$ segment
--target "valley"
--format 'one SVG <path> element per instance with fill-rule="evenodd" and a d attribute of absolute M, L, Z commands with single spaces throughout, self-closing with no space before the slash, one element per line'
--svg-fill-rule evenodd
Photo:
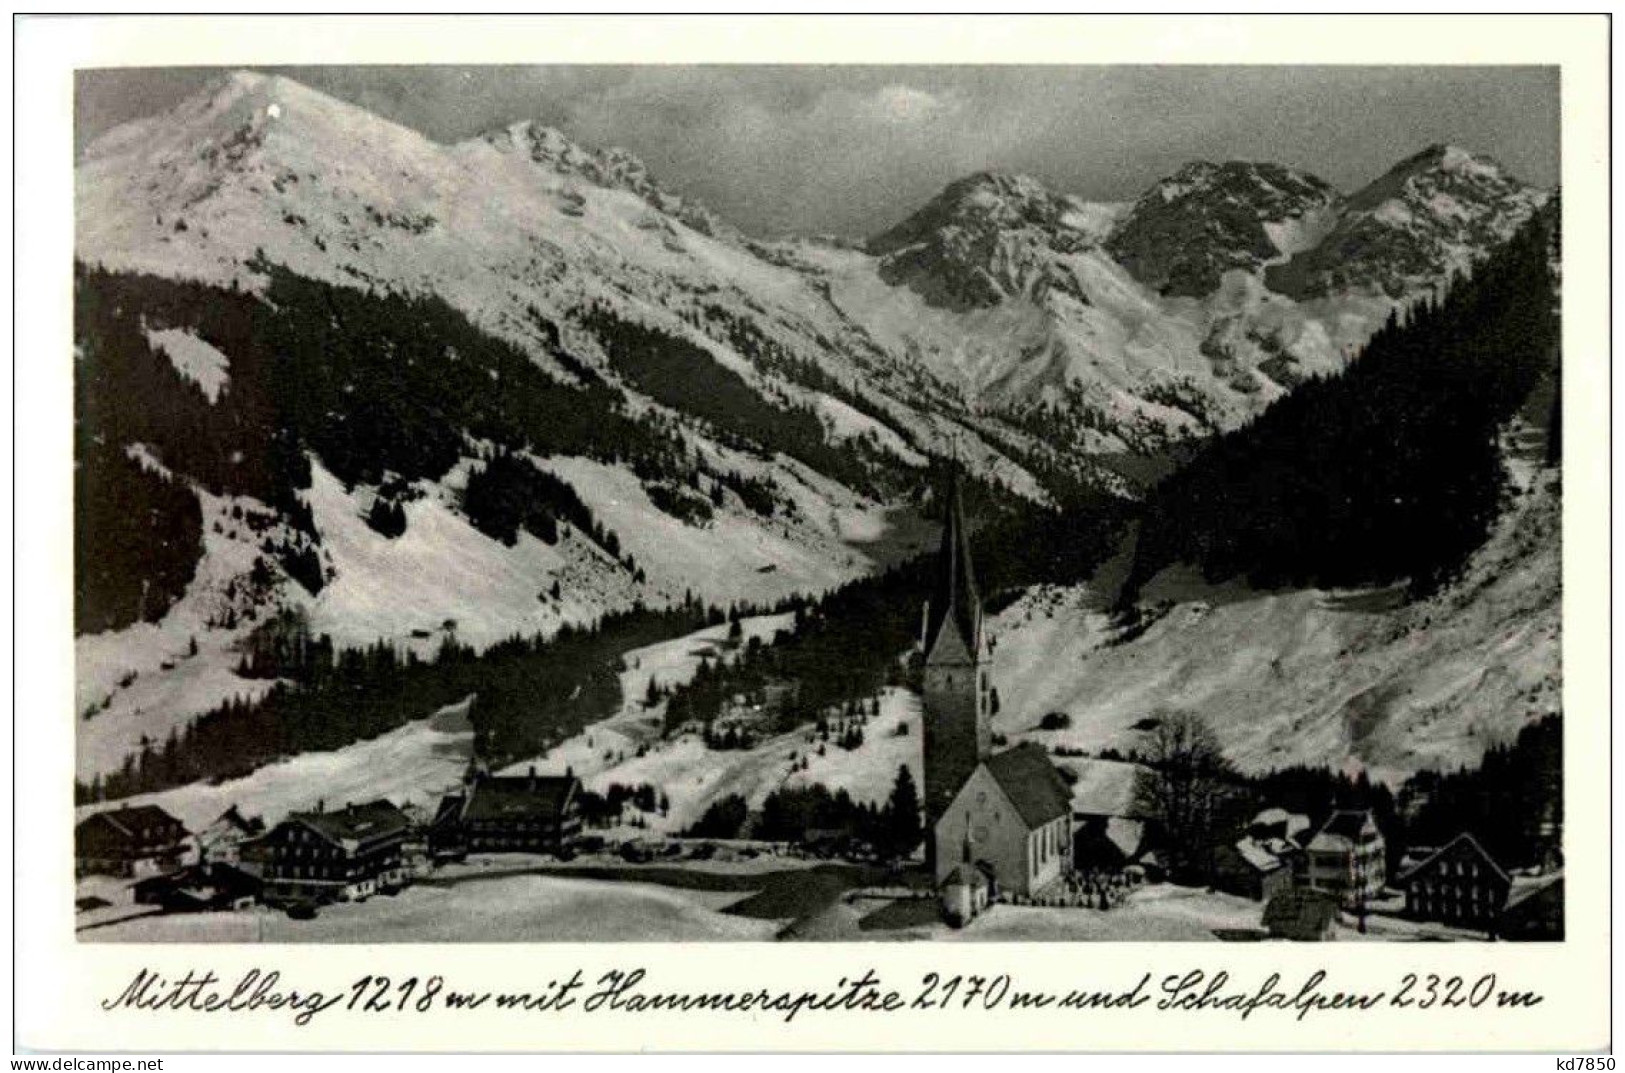
<path fill-rule="evenodd" d="M 1258 938 L 1261 901 L 1192 883 L 1144 803 L 1157 729 L 1197 719 L 1236 801 L 1326 818 L 1351 799 L 1389 825 L 1393 862 L 1437 833 L 1439 801 L 1467 799 L 1494 763 L 1522 763 L 1561 731 L 1561 444 L 1555 193 L 1524 184 L 1487 156 L 1433 144 L 1350 192 L 1299 169 L 1261 161 L 1190 161 L 1127 201 L 1095 201 L 1004 171 L 973 171 L 869 239 L 755 237 L 663 186 L 630 152 L 589 147 L 526 119 L 447 145 L 281 76 L 237 71 L 166 112 L 107 131 L 82 150 L 75 183 L 76 801 L 78 818 L 149 807 L 197 833 L 233 809 L 267 824 L 377 802 L 408 817 L 415 882 L 385 903 L 324 905 L 318 922 L 253 912 L 96 925 L 96 940 L 401 941 L 764 940 L 824 929 L 845 938 Z M 912 904 L 925 879 L 917 787 L 925 784 L 920 637 L 950 488 L 963 497 L 988 629 L 989 730 L 998 749 L 1033 748 L 1066 784 L 1068 823 L 1124 851 L 1110 866 L 1079 867 L 1064 895 L 1006 897 L 960 932 Z M 431 846 L 483 781 L 571 786 L 581 845 L 515 857 Z M 1535 870 L 1560 806 L 1494 846 Z M 1327 925 L 1338 937 L 1366 936 L 1363 906 Z M 1388 937 L 1415 938 L 1391 913 Z"/>

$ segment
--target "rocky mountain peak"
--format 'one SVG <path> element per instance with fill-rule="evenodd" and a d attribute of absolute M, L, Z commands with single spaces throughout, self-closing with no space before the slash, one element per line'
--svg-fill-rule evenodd
<path fill-rule="evenodd" d="M 1350 197 L 1337 225 L 1314 248 L 1301 251 L 1287 263 L 1269 269 L 1269 287 L 1293 297 L 1311 298 L 1339 292 L 1365 292 L 1397 299 L 1409 292 L 1436 286 L 1454 273 L 1466 270 L 1514 232 L 1547 199 L 1547 193 L 1517 180 L 1496 160 L 1452 145 L 1434 144 L 1408 158 Z"/>
<path fill-rule="evenodd" d="M 1065 202 L 1032 177 L 991 171 L 980 171 L 951 182 L 934 198 L 918 211 L 894 227 L 872 238 L 867 245 L 877 255 L 886 255 L 908 246 L 928 241 L 945 230 L 974 231 L 1006 230 L 1024 227 L 1054 227 L 1064 209 Z"/>
<path fill-rule="evenodd" d="M 1017 296 L 1039 301 L 1056 290 L 1087 302 L 1075 279 L 1057 259 L 1097 243 L 1100 219 L 1112 216 L 1112 207 L 1090 205 L 1072 197 L 1054 193 L 1033 177 L 983 170 L 954 181 L 919 211 L 866 243 L 869 252 L 880 257 L 880 273 L 887 282 L 910 287 L 935 306 L 959 310 L 992 306 Z"/>
<path fill-rule="evenodd" d="M 1237 269 L 1254 272 L 1311 241 L 1341 200 L 1336 190 L 1316 176 L 1277 164 L 1236 161 L 1220 162 L 1194 161 L 1156 183 L 1139 199 L 1107 241 L 1109 251 L 1137 280 L 1165 295 L 1198 297 L 1214 292 L 1225 272 Z"/>

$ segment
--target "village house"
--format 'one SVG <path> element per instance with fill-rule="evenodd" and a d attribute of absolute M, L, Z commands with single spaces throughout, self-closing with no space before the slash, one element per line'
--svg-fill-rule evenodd
<path fill-rule="evenodd" d="M 182 823 L 163 809 L 154 805 L 120 806 L 86 816 L 75 827 L 76 870 L 78 874 L 105 874 L 140 878 L 181 867 L 191 857 L 190 834 Z"/>
<path fill-rule="evenodd" d="M 1386 881 L 1386 844 L 1370 810 L 1340 810 L 1333 813 L 1309 841 L 1305 848 L 1302 882 L 1306 888 L 1332 895 L 1346 908 L 1357 909 L 1379 898 Z"/>
<path fill-rule="evenodd" d="M 478 763 L 472 765 L 461 792 L 444 797 L 430 827 L 429 850 L 438 857 L 472 852 L 522 852 L 560 854 L 578 838 L 581 828 L 580 804 L 581 782 L 572 774 L 542 777 L 532 766 L 525 776 L 490 777 Z"/>
<path fill-rule="evenodd" d="M 1248 835 L 1229 843 L 1219 845 L 1213 853 L 1213 886 L 1219 890 L 1264 902 L 1293 885 L 1292 864 L 1263 841 Z"/>
<path fill-rule="evenodd" d="M 1078 813 L 1075 808 L 1073 815 L 1074 833 L 1074 866 L 1078 871 L 1111 874 L 1125 871 L 1137 862 L 1147 847 L 1147 834 L 1145 821 L 1130 817 Z"/>
<path fill-rule="evenodd" d="M 1260 810 L 1248 823 L 1242 835 L 1233 841 L 1219 844 L 1213 851 L 1213 885 L 1216 889 L 1266 902 L 1277 893 L 1306 880 L 1307 862 L 1304 846 L 1312 837 L 1309 817 L 1277 807 Z"/>
<path fill-rule="evenodd" d="M 265 822 L 259 817 L 248 818 L 243 816 L 237 806 L 233 805 L 197 834 L 198 857 L 200 861 L 236 864 L 241 862 L 244 844 L 265 834 Z"/>
<path fill-rule="evenodd" d="M 1405 891 L 1405 914 L 1413 919 L 1434 921 L 1462 927 L 1490 929 L 1507 902 L 1512 881 L 1470 833 L 1464 832 L 1399 876 L 1395 883 Z"/>
<path fill-rule="evenodd" d="M 1130 875 L 1142 870 L 1136 866 L 1157 843 L 1157 831 L 1138 805 L 1135 789 L 1141 769 L 1135 763 L 1087 758 L 1064 758 L 1055 762 L 1069 768 L 1072 776 L 1071 797 L 1074 869 L 1080 873 L 1098 875 Z"/>
<path fill-rule="evenodd" d="M 315 811 L 291 814 L 264 836 L 268 851 L 265 895 L 267 902 L 359 900 L 402 883 L 402 847 L 410 824 L 405 814 L 388 800 L 381 799 L 359 805 L 351 804 L 339 810 L 326 811 L 320 803 Z"/>
<path fill-rule="evenodd" d="M 1071 790 L 1040 745 L 1028 743 L 994 754 L 991 747 L 989 655 L 959 487 L 955 479 L 948 490 L 936 585 L 922 617 L 924 806 L 927 823 L 927 853 L 934 881 L 947 902 L 948 885 L 961 865 L 975 865 L 992 878 L 996 895 L 1032 897 L 1058 885 L 1073 865 Z"/>

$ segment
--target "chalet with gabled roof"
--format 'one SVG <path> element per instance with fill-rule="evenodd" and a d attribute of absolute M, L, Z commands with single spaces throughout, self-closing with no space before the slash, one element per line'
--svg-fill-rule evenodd
<path fill-rule="evenodd" d="M 526 775 L 495 777 L 473 767 L 461 792 L 444 797 L 430 826 L 430 853 L 442 856 L 472 852 L 527 852 L 560 854 L 579 836 L 581 825 L 579 806 L 582 786 L 574 775 L 539 776 L 533 766 Z"/>
<path fill-rule="evenodd" d="M 1513 881 L 1472 835 L 1464 832 L 1404 872 L 1394 882 L 1405 891 L 1406 914 L 1414 919 L 1429 920 L 1462 927 L 1490 929 L 1506 904 Z"/>
<path fill-rule="evenodd" d="M 190 835 L 183 823 L 161 808 L 151 804 L 137 806 L 123 805 L 94 813 L 79 821 L 75 829 L 76 870 L 80 874 L 107 874 L 138 878 L 176 869 L 185 863 L 191 854 L 189 843 Z"/>
<path fill-rule="evenodd" d="M 266 835 L 265 900 L 281 902 L 304 900 L 363 900 L 380 890 L 403 885 L 402 847 L 411 826 L 407 815 L 385 798 L 329 812 L 319 804 L 317 810 L 290 814 Z"/>
<path fill-rule="evenodd" d="M 262 836 L 266 830 L 264 822 L 260 817 L 249 818 L 243 815 L 236 805 L 232 805 L 224 812 L 196 835 L 199 861 L 236 864 L 241 860 L 244 845 Z"/>

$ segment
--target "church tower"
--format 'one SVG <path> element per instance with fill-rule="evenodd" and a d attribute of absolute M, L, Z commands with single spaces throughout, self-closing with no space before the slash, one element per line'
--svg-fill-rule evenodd
<path fill-rule="evenodd" d="M 983 637 L 981 607 L 972 564 L 957 473 L 950 478 L 937 572 L 931 596 L 924 610 L 923 728 L 924 802 L 927 826 L 931 829 L 976 767 L 990 755 L 989 675 Z"/>

